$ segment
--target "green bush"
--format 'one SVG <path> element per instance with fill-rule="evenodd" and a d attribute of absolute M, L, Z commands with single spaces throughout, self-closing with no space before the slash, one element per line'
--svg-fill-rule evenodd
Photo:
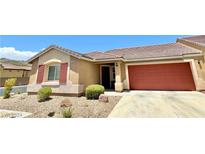
<path fill-rule="evenodd" d="M 4 87 L 11 89 L 12 89 L 12 88 L 16 83 L 16 78 L 9 78 L 11 79 L 7 79 L 4 84 Z"/>
<path fill-rule="evenodd" d="M 3 98 L 5 99 L 10 97 L 10 95 L 11 89 L 7 88 L 5 88 L 3 94 Z"/>
<path fill-rule="evenodd" d="M 87 99 L 98 99 L 101 93 L 102 95 L 104 92 L 104 87 L 101 85 L 95 84 L 93 85 L 89 85 L 86 89 L 85 94 Z"/>
<path fill-rule="evenodd" d="M 4 88 L 3 97 L 5 99 L 10 97 L 10 92 L 12 91 L 12 87 L 16 84 L 16 78 L 10 78 L 12 79 L 7 79 L 4 84 Z"/>
<path fill-rule="evenodd" d="M 38 100 L 39 102 L 44 101 L 48 99 L 49 99 L 49 98 L 52 93 L 52 89 L 49 87 L 45 87 L 41 88 L 38 92 Z"/>
<path fill-rule="evenodd" d="M 72 112 L 71 108 L 67 108 L 69 109 L 64 109 L 62 112 L 64 118 L 71 118 L 72 116 Z"/>

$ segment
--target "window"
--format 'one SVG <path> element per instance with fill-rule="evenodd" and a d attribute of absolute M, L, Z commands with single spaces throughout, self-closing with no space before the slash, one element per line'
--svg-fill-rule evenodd
<path fill-rule="evenodd" d="M 60 65 L 51 65 L 53 66 L 49 66 L 48 77 L 48 79 L 49 81 L 54 80 L 59 80 L 59 79 Z"/>

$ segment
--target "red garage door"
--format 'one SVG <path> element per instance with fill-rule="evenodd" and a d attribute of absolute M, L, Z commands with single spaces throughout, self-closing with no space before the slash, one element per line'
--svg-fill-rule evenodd
<path fill-rule="evenodd" d="M 192 90 L 196 90 L 195 85 L 193 79 L 192 74 L 189 63 L 177 63 L 173 64 L 164 64 L 144 65 L 132 65 L 128 66 L 129 79 L 130 89 L 141 90 Z"/>

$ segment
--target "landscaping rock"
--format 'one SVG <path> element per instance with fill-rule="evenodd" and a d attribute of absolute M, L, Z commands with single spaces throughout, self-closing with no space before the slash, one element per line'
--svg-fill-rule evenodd
<path fill-rule="evenodd" d="M 69 100 L 71 99 L 65 98 L 66 99 L 62 100 L 60 107 L 71 107 L 72 105 L 71 101 Z"/>
<path fill-rule="evenodd" d="M 108 103 L 108 96 L 106 96 L 103 94 L 102 93 L 99 97 L 99 101 L 101 102 Z"/>
<path fill-rule="evenodd" d="M 22 100 L 26 98 L 26 95 L 20 95 L 20 99 Z"/>
<path fill-rule="evenodd" d="M 49 117 L 53 117 L 55 114 L 55 112 L 51 112 L 48 114 Z"/>

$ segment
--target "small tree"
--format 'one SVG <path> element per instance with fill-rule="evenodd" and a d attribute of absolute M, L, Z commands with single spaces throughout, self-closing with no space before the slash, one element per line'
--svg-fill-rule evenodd
<path fill-rule="evenodd" d="M 5 99 L 10 97 L 10 92 L 11 92 L 13 87 L 16 83 L 16 78 L 9 78 L 11 79 L 7 79 L 4 84 L 4 95 L 3 93 L 4 97 L 3 98 Z"/>

